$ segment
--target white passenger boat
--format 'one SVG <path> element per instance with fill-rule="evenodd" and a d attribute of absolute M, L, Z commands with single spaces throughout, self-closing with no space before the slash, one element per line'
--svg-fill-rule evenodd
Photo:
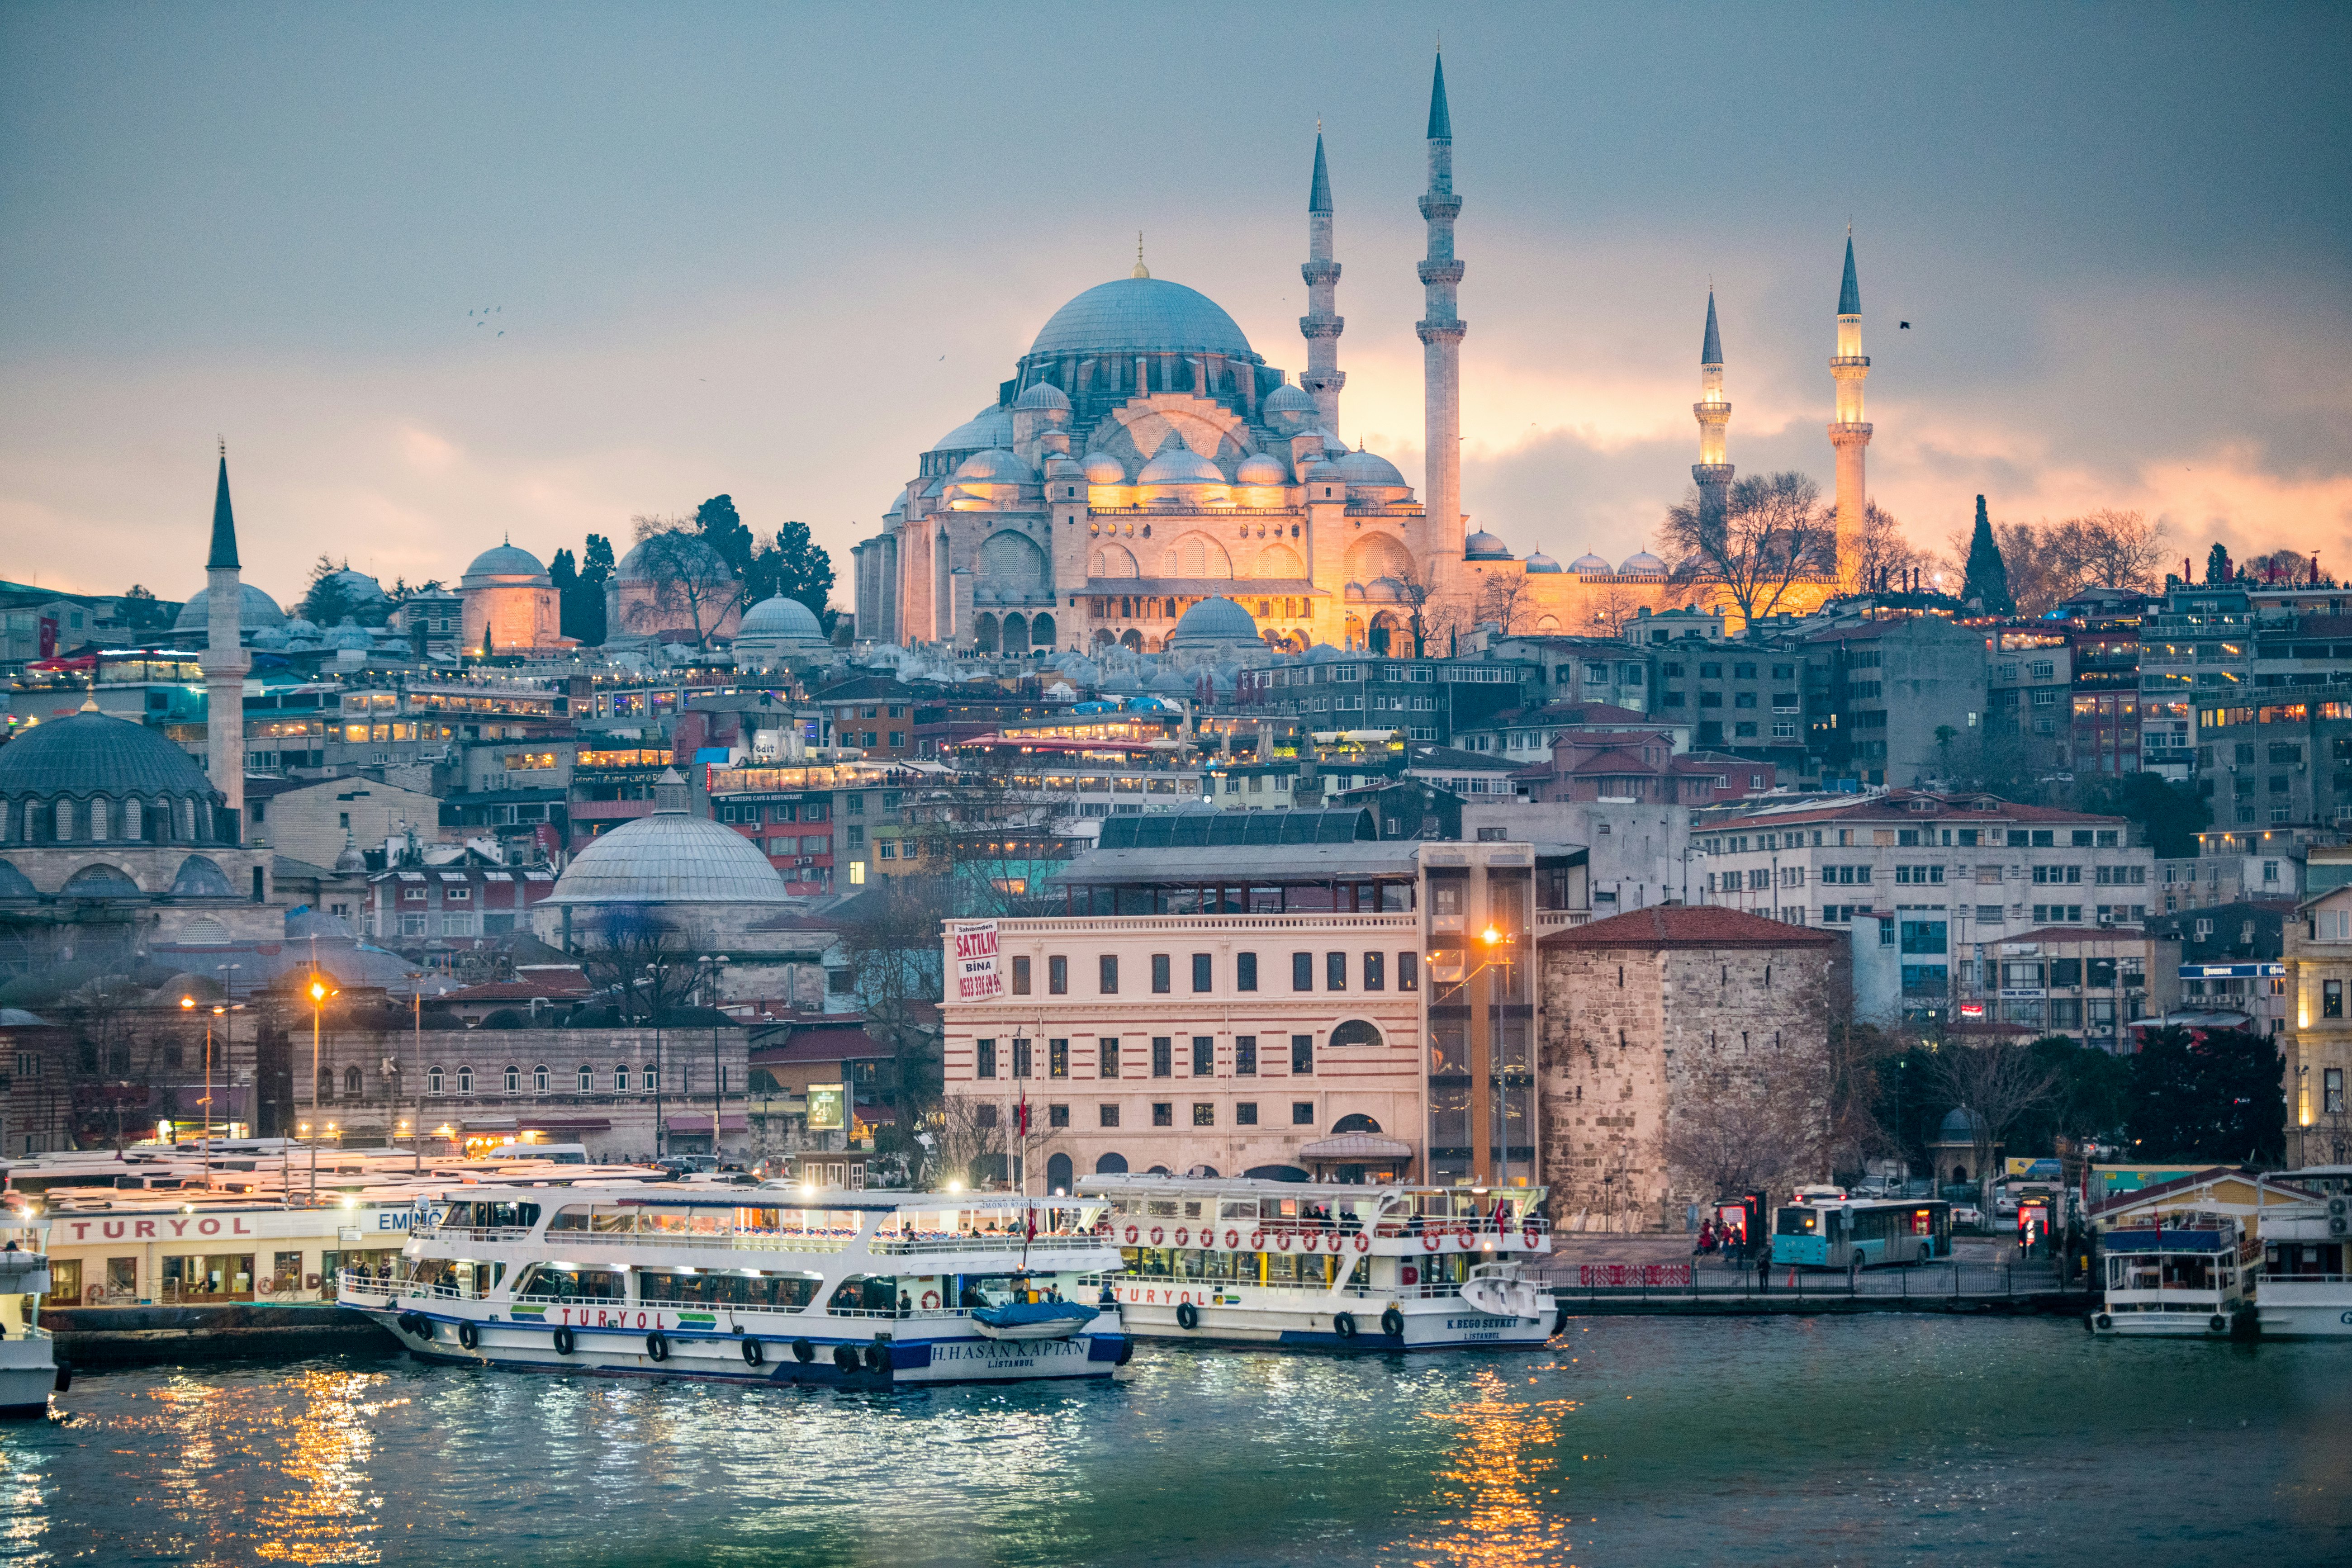
<path fill-rule="evenodd" d="M 825 1191 L 774 1184 L 760 1186 L 463 1187 L 444 1193 L 413 1225 L 398 1267 L 385 1277 L 347 1272 L 338 1299 L 383 1322 L 414 1352 L 434 1360 L 528 1369 L 871 1386 L 1110 1377 L 1132 1354 L 1118 1307 L 1103 1289 L 1120 1258 L 1097 1231 L 1100 1200 Z"/>
<path fill-rule="evenodd" d="M 2254 1288 L 2261 1335 L 2265 1338 L 2352 1338 L 2352 1195 L 2338 1190 L 2310 1205 L 2264 1208 L 2261 1216 L 2265 1263 Z"/>
<path fill-rule="evenodd" d="M 2260 1259 L 2260 1251 L 2243 1238 L 2234 1215 L 2167 1214 L 2162 1227 L 2116 1227 L 2099 1238 L 2105 1260 L 2105 1287 L 2101 1309 L 2089 1315 L 2088 1325 L 2095 1333 L 2132 1337 L 2160 1336 L 2221 1337 L 2229 1334 L 2246 1299 L 2246 1285 Z"/>
<path fill-rule="evenodd" d="M 60 1373 L 51 1335 L 38 1325 L 38 1305 L 52 1285 L 45 1244 L 47 1221 L 11 1214 L 0 1226 L 0 1415 L 37 1415 L 47 1412 L 50 1394 L 69 1386 L 70 1372 Z"/>
<path fill-rule="evenodd" d="M 1114 1287 L 1130 1332 L 1142 1337 L 1367 1350 L 1414 1350 L 1543 1343 L 1561 1326 L 1563 1309 L 1522 1270 L 1551 1249 L 1541 1188 L 1470 1189 L 1160 1177 L 1133 1174 L 1081 1178 L 1080 1193 L 1109 1202 L 1108 1220 L 1126 1267 Z"/>

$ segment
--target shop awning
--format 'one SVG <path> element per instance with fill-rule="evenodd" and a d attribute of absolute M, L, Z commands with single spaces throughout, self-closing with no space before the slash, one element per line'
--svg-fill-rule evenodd
<path fill-rule="evenodd" d="M 1414 1156 L 1412 1146 L 1400 1141 L 1371 1133 L 1349 1132 L 1307 1143 L 1298 1152 L 1302 1158 L 1322 1162 L 1365 1162 L 1410 1160 Z"/>
<path fill-rule="evenodd" d="M 672 1113 L 667 1119 L 668 1129 L 674 1132 L 708 1134 L 710 1131 L 711 1118 L 709 1114 Z M 720 1123 L 721 1131 L 746 1131 L 747 1122 L 742 1113 L 722 1113 Z"/>

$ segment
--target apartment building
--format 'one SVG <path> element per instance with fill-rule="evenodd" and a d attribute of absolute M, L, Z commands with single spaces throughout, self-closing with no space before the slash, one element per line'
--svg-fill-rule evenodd
<path fill-rule="evenodd" d="M 2291 1026 L 2282 1040 L 2284 1058 L 2283 1089 L 2288 1107 L 2286 1159 L 2289 1166 L 2352 1163 L 2352 1101 L 2347 1101 L 2347 1075 L 2352 1075 L 2352 1014 L 2347 1014 L 2346 993 L 2352 985 L 2352 886 L 2336 886 L 2305 900 L 2284 924 L 2284 959 L 2293 1013 Z"/>
<path fill-rule="evenodd" d="M 1909 963 L 1906 961 L 1905 1009 L 1906 1016 L 1956 1016 L 1962 1026 L 1991 1025 L 2027 1039 L 2059 1034 L 2113 1051 L 2132 1049 L 2131 1026 L 2144 1019 L 2166 1017 L 2179 1002 L 2179 943 L 2143 928 L 2054 926 L 2011 934 L 1956 959 L 1949 990 L 1956 1001 L 1948 1013 L 1934 1005 L 1931 986 L 1916 1001 L 1909 985 Z"/>
<path fill-rule="evenodd" d="M 1397 729 L 1411 740 L 1450 746 L 1457 728 L 1474 727 L 1495 713 L 1523 707 L 1541 693 L 1541 667 L 1525 661 L 1486 658 L 1418 659 L 1353 656 L 1318 647 L 1296 663 L 1238 673 L 1234 700 L 1235 707 L 1291 719 L 1306 730 Z"/>
<path fill-rule="evenodd" d="M 1091 1173 L 1198 1171 L 1272 1178 L 1412 1179 L 1528 1185 L 1538 1168 L 1530 951 L 1538 931 L 1584 918 L 1584 910 L 1541 907 L 1576 897 L 1581 852 L 1517 843 L 1449 844 L 1380 839 L 1368 810 L 1305 810 L 1112 818 L 1098 848 L 1072 861 L 1059 880 L 1066 914 L 992 923 L 997 952 L 992 993 L 944 1003 L 946 1095 L 981 1132 L 1013 1129 L 1017 1106 L 1031 1107 L 1031 1137 L 1017 1152 L 1049 1187 Z"/>

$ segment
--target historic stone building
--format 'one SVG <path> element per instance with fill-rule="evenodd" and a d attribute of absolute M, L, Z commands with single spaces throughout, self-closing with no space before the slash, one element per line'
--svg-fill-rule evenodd
<path fill-rule="evenodd" d="M 1558 932 L 1541 939 L 1538 1079 L 1543 1174 L 1559 1223 L 1581 1229 L 1679 1226 L 1685 1206 L 1727 1194 L 1706 1191 L 1707 1173 L 1669 1159 L 1668 1132 L 1681 1124 L 1685 1145 L 1732 1142 L 1732 1136 L 1793 1149 L 1818 1150 L 1826 1129 L 1828 1004 L 1843 938 L 1718 908 L 1662 904 Z M 1758 1170 L 1752 1179 L 1827 1172 Z"/>
<path fill-rule="evenodd" d="M 460 579 L 463 648 L 469 653 L 480 653 L 486 648 L 512 651 L 563 646 L 557 592 L 544 565 L 528 552 L 504 542 L 477 557 Z"/>

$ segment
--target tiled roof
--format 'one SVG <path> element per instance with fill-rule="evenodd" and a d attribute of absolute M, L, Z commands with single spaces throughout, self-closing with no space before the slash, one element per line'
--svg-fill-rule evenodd
<path fill-rule="evenodd" d="M 1843 940 L 1830 931 L 1788 924 L 1719 906 L 1658 905 L 1591 922 L 1542 938 L 1541 948 L 1719 948 L 1828 947 Z"/>
<path fill-rule="evenodd" d="M 2000 942 L 2055 942 L 2105 940 L 2149 940 L 2149 933 L 2138 925 L 2121 925 L 2101 926 L 2094 925 L 2042 927 L 2017 935 L 2003 935 L 1997 939 Z"/>

